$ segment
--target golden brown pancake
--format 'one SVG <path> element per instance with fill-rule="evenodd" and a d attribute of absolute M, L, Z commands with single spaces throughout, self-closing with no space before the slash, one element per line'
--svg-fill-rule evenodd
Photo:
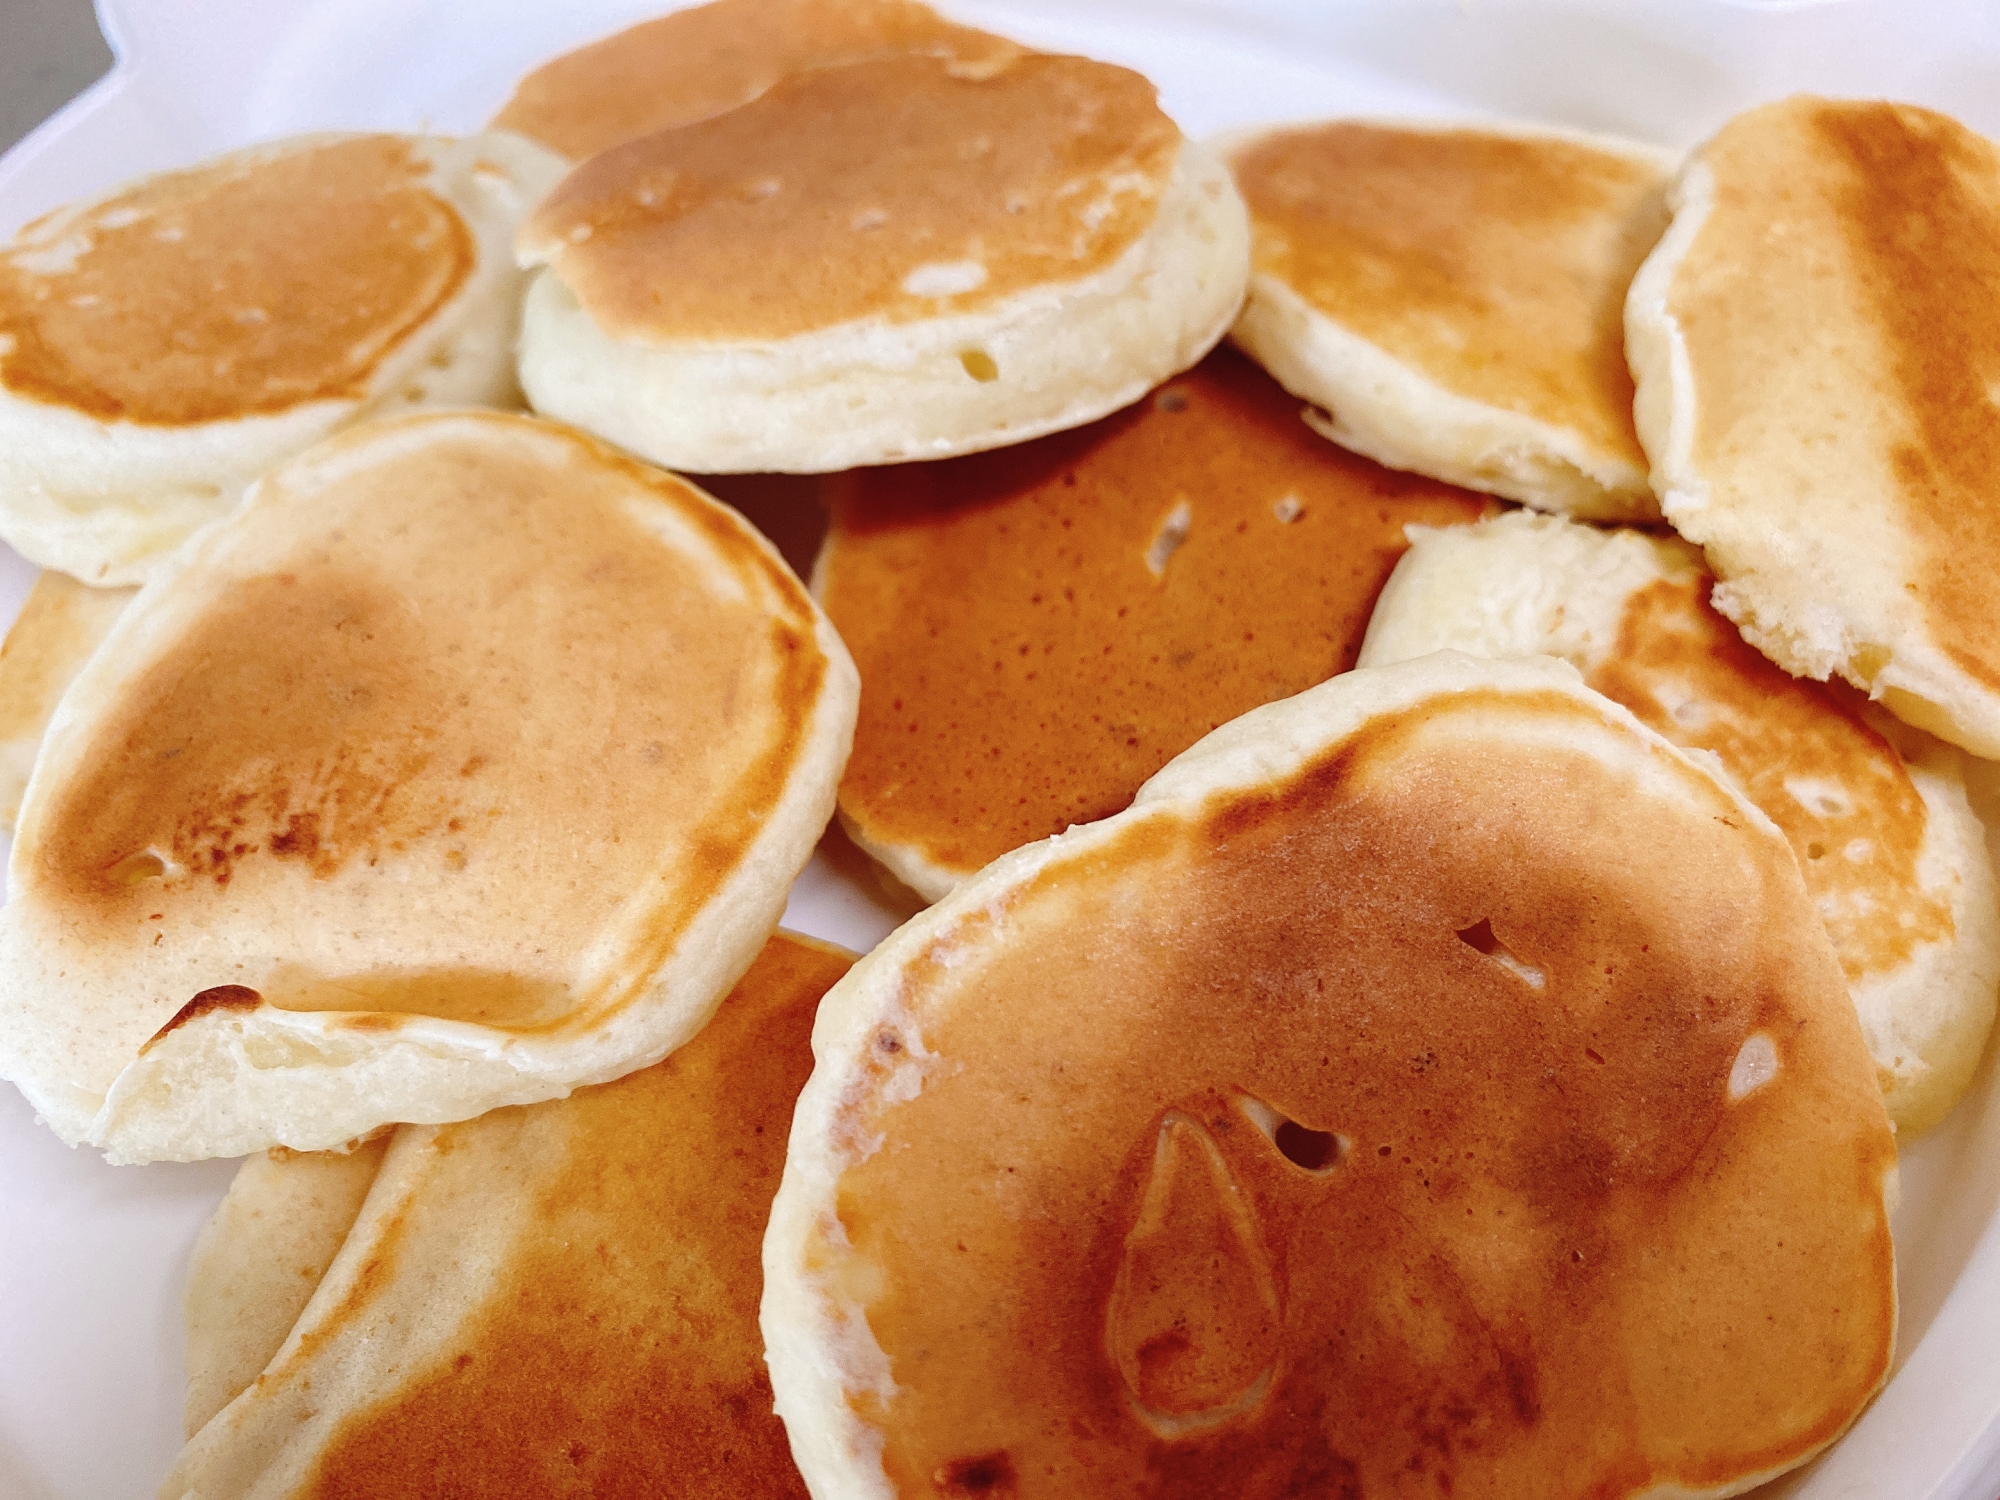
<path fill-rule="evenodd" d="M 916 0 L 716 0 L 638 24 L 547 62 L 523 79 L 491 125 L 527 136 L 576 162 L 623 142 L 716 115 L 748 102 L 791 73 L 900 51 L 951 58 L 970 68 L 1009 57 L 1021 49 L 1007 40 L 949 22 Z"/>
<path fill-rule="evenodd" d="M 855 684 L 845 652 L 790 571 L 742 519 L 683 482 L 555 425 L 488 412 L 372 423 L 320 446 L 263 480 L 247 505 L 192 544 L 130 609 L 69 689 L 22 812 L 0 928 L 6 1004 L 0 1007 L 0 1065 L 66 1140 L 90 1140 L 121 1160 L 237 1154 L 271 1145 L 329 1147 L 391 1120 L 442 1121 L 558 1094 L 653 1062 L 696 1030 L 763 942 L 828 816 L 851 729 Z"/>
<path fill-rule="evenodd" d="M 1380 460 L 1540 506 L 1598 518 L 1635 519 L 1658 515 L 1632 419 L 1632 384 L 1624 359 L 1623 302 L 1631 277 L 1666 225 L 1662 194 L 1672 158 L 1653 148 L 1559 132 L 1340 121 L 1273 129 L 1232 142 L 1227 156 L 1253 220 L 1253 292 L 1234 336 L 1295 393 L 1326 409 L 1328 436 Z"/>
<path fill-rule="evenodd" d="M 447 1493 L 462 1500 L 546 1494 L 776 1500 L 805 1494 L 773 1407 L 756 1320 L 761 1236 L 780 1173 L 791 1106 L 811 1068 L 810 1033 L 817 1001 L 852 961 L 840 951 L 783 933 L 774 937 L 702 1035 L 662 1064 L 558 1100 L 440 1128 L 399 1127 L 358 1219 L 303 1312 L 227 1407 L 189 1442 L 163 1494 L 376 1500 Z M 236 1259 L 285 1248 L 236 1204 L 223 1209 Z M 296 1162 L 260 1172 L 245 1197 L 267 1201 Z"/>
<path fill-rule="evenodd" d="M 1676 745 L 1714 754 L 1735 783 L 1785 834 L 1841 962 L 1894 1123 L 1903 1139 L 1940 1119 L 1969 1083 L 1991 1025 L 2000 978 L 2000 916 L 1980 825 L 1969 805 L 1959 753 L 1873 709 L 1851 687 L 1792 678 L 1752 648 L 1708 603 L 1712 580 L 1694 547 L 1630 530 L 1602 531 L 1554 518 L 1514 512 L 1470 528 L 1421 533 L 1382 591 L 1360 660 L 1377 666 L 1446 648 L 1491 657 L 1549 654 L 1571 662 L 1591 684 Z"/>
<path fill-rule="evenodd" d="M 1673 228 L 1632 286 L 1628 318 L 1640 427 L 1667 519 L 1704 552 L 1721 581 L 1714 599 L 1752 643 L 1797 676 L 1846 678 L 1903 719 L 1987 758 L 2000 757 L 2000 618 L 1991 607 L 2000 570 L 2000 416 L 1993 383 L 2000 358 L 2000 148 L 1949 118 L 1910 105 L 1798 97 L 1742 113 L 1695 153 L 1675 187 Z"/>
<path fill-rule="evenodd" d="M 43 733 L 65 689 L 129 602 L 134 589 L 92 589 L 58 572 L 41 573 L 0 646 L 0 825 L 11 832 Z"/>
<path fill-rule="evenodd" d="M 519 404 L 510 359 L 522 283 L 506 252 L 521 215 L 559 176 L 559 160 L 514 136 L 448 139 L 380 134 L 306 137 L 257 147 L 138 182 L 35 221 L 0 252 L 0 530 L 19 551 L 95 584 L 137 582 L 185 535 L 227 511 L 257 474 L 367 411 L 406 405 Z"/>
<path fill-rule="evenodd" d="M 1320 441 L 1299 420 L 1299 404 L 1239 354 L 1221 350 L 1138 405 L 1086 429 L 971 458 L 853 472 L 830 481 L 834 520 L 815 577 L 815 592 L 855 656 L 864 684 L 855 748 L 840 788 L 840 813 L 851 834 L 903 880 L 932 899 L 1007 850 L 1122 809 L 1147 777 L 1202 735 L 1257 704 L 1288 696 L 1353 666 L 1376 594 L 1405 545 L 1404 525 L 1475 520 L 1491 504 L 1445 484 L 1388 470 Z"/>
<path fill-rule="evenodd" d="M 1895 1282 L 1885 1196 L 1896 1153 L 1839 970 L 1783 838 L 1739 795 L 1555 664 L 1440 656 L 1345 676 L 1228 725 L 1162 772 L 1127 813 L 1008 856 L 891 937 L 826 997 L 766 1248 L 763 1320 L 780 1411 L 814 1495 L 1551 1497 L 1727 1494 L 1800 1462 L 1839 1435 L 1886 1377 L 1894 1344 Z"/>
<path fill-rule="evenodd" d="M 531 290 L 524 314 L 521 377 L 535 409 L 584 426 L 660 463 L 697 472 L 816 472 L 1000 446 L 1095 419 L 1192 363 L 1221 337 L 1240 305 L 1248 262 L 1247 227 L 1226 171 L 1159 110 L 1153 85 L 1136 73 L 1078 57 L 1027 54 L 971 71 L 946 59 L 902 53 L 790 76 L 741 109 L 615 146 L 576 169 L 533 213 L 519 238 L 522 262 L 549 267 Z"/>

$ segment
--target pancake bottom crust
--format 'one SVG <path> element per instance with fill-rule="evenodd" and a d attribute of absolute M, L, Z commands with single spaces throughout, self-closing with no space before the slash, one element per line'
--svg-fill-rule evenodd
<path fill-rule="evenodd" d="M 1353 666 L 1375 595 L 1404 546 L 1406 524 L 1472 521 L 1493 504 L 1439 482 L 1392 472 L 1321 442 L 1299 421 L 1299 404 L 1237 352 L 1221 349 L 1135 406 L 1079 431 L 961 460 L 856 471 L 828 481 L 834 516 L 814 579 L 815 593 L 854 654 L 865 684 L 854 748 L 839 793 L 842 820 L 858 843 L 930 900 L 1008 850 L 1123 809 L 1147 777 L 1201 736 L 1251 707 L 1293 694 Z"/>
<path fill-rule="evenodd" d="M 781 1167 L 787 1120 L 812 1063 L 808 1037 L 818 999 L 852 961 L 838 949 L 777 933 L 697 1040 L 661 1064 L 571 1096 L 444 1127 L 399 1126 L 367 1159 L 302 1156 L 247 1162 L 197 1252 L 190 1279 L 190 1371 L 218 1345 L 240 1347 L 234 1382 L 219 1382 L 220 1410 L 192 1438 L 162 1487 L 163 1500 L 196 1493 L 204 1500 L 401 1500 L 447 1494 L 461 1500 L 573 1494 L 613 1500 L 672 1495 L 680 1500 L 802 1500 L 805 1493 L 774 1412 L 756 1321 L 758 1247 Z M 213 1298 L 224 1273 L 248 1274 L 271 1311 L 261 1349 L 214 1315 Z M 339 1247 L 300 1295 L 270 1284 L 301 1242 L 318 1237 Z M 330 1174 L 361 1178 L 363 1196 L 314 1189 Z"/>
<path fill-rule="evenodd" d="M 1633 385 L 1625 363 L 1622 309 L 1631 278 L 1666 226 L 1663 193 L 1672 155 L 1638 143 L 1561 131 L 1349 120 L 1250 132 L 1222 143 L 1252 219 L 1251 291 L 1232 337 L 1295 394 L 1323 409 L 1314 424 L 1328 438 L 1383 463 L 1591 520 L 1646 520 L 1659 516 L 1632 418 Z"/>
<path fill-rule="evenodd" d="M 576 433 L 525 417 L 460 412 L 354 428 L 277 470 L 135 598 L 64 696 L 43 744 L 17 832 L 0 932 L 0 1065 L 59 1134 L 129 1161 L 241 1154 L 273 1144 L 323 1149 L 395 1120 L 437 1122 L 561 1094 L 651 1063 L 695 1032 L 765 939 L 828 817 L 851 732 L 856 683 L 845 651 L 798 581 L 747 523 L 691 486 Z"/>
<path fill-rule="evenodd" d="M 1231 723 L 1163 770 L 1128 813 L 1011 854 L 892 936 L 826 997 L 766 1248 L 763 1320 L 779 1407 L 814 1495 L 1594 1497 L 1732 1494 L 1810 1457 L 1844 1429 L 1886 1377 L 1894 1343 L 1896 1293 L 1886 1205 L 1895 1149 L 1839 969 L 1782 837 L 1752 805 L 1554 662 L 1479 662 L 1448 654 L 1349 675 Z"/>
<path fill-rule="evenodd" d="M 1955 749 L 1895 721 L 1845 685 L 1792 678 L 1751 647 L 1707 602 L 1712 579 L 1691 545 L 1634 531 L 1604 532 L 1555 518 L 1516 513 L 1458 530 L 1420 532 L 1381 594 L 1360 663 L 1381 666 L 1447 648 L 1490 658 L 1547 654 L 1569 661 L 1590 683 L 1684 750 L 1712 752 L 1737 786 L 1784 832 L 1842 965 L 1901 1140 L 1940 1120 L 1969 1084 L 1992 1024 L 2000 978 L 2000 912 L 1980 824 L 1969 805 L 1963 757 Z"/>

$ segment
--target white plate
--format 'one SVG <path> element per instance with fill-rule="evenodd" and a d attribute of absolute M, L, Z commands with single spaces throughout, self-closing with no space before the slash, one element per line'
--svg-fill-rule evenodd
<path fill-rule="evenodd" d="M 1040 44 L 1132 64 L 1158 81 L 1166 107 L 1195 135 L 1255 121 L 1367 112 L 1531 118 L 1691 145 L 1739 107 L 1797 89 L 1903 97 L 1950 111 L 1990 134 L 2000 132 L 2000 7 L 1987 0 L 1847 0 L 1815 5 L 1776 0 L 1566 0 L 1256 0 L 1141 4 L 1111 0 L 949 4 L 952 13 Z M 672 5 L 641 0 L 551 5 L 535 0 L 209 0 L 201 5 L 99 0 L 102 21 L 120 61 L 112 74 L 0 160 L 0 235 L 47 208 L 122 179 L 271 136 L 327 127 L 470 130 L 491 114 L 519 73 L 550 53 Z M 0 1500 L 98 1500 L 150 1494 L 180 1444 L 180 1285 L 191 1241 L 233 1172 L 232 1163 L 114 1169 L 54 1141 L 12 1089 L 0 1087 Z M 1826 1459 L 1766 1492 L 1796 1500 L 1991 1500 L 2000 1490 L 2000 1091 L 1990 1054 L 1970 1096 L 1949 1121 L 1906 1153 L 1897 1234 L 1903 1314 L 1899 1369 L 1885 1394 Z M 852 885 L 816 863 L 795 890 L 787 924 L 863 948 L 887 931 L 887 916 Z M 0 554 L 0 617 L 12 617 L 32 570 Z"/>

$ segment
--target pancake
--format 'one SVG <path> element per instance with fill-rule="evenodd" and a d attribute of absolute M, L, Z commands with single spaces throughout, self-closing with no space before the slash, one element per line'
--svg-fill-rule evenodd
<path fill-rule="evenodd" d="M 1750 647 L 1706 601 L 1712 582 L 1696 548 L 1632 531 L 1605 533 L 1561 520 L 1515 513 L 1472 527 L 1420 533 L 1382 592 L 1360 658 L 1363 665 L 1382 665 L 1446 649 L 1491 657 L 1549 654 L 1571 662 L 1589 683 L 1681 748 L 1712 753 L 1735 783 L 1785 834 L 1842 965 L 1893 1121 L 1904 1138 L 1940 1119 L 1968 1085 L 1992 1023 L 2000 980 L 2000 913 L 1982 829 L 1969 804 L 1960 753 L 1876 710 L 1851 688 L 1792 678 Z"/>
<path fill-rule="evenodd" d="M 2000 571 L 2000 425 L 1991 370 L 2000 353 L 2000 148 L 1946 117 L 1910 106 L 1799 97 L 1740 114 L 1694 154 L 1673 189 L 1674 226 L 1635 280 L 1626 312 L 1639 426 L 1668 521 L 1703 550 L 1720 581 L 1713 600 L 1753 644 L 1796 676 L 1847 679 L 1902 719 L 1986 758 L 2000 757 L 2000 619 L 1990 606 Z"/>
<path fill-rule="evenodd" d="M 1316 425 L 1330 438 L 1378 460 L 1547 509 L 1595 519 L 1647 519 L 1659 515 L 1632 420 L 1633 387 L 1624 360 L 1623 301 L 1631 277 L 1666 225 L 1662 192 L 1675 158 L 1650 146 L 1556 130 L 1339 121 L 1256 132 L 1230 141 L 1225 153 L 1250 212 L 1254 247 L 1250 297 L 1232 336 L 1292 391 L 1326 411 Z"/>
<path fill-rule="evenodd" d="M 61 700 L 21 813 L 0 925 L 0 1066 L 62 1137 L 127 1161 L 332 1147 L 388 1121 L 440 1122 L 567 1092 L 653 1062 L 697 1031 L 766 938 L 829 816 L 858 692 L 847 654 L 790 571 L 743 520 L 690 486 L 572 432 L 523 417 L 471 412 L 410 416 L 351 429 L 268 475 L 235 514 L 191 543 L 133 603 Z"/>
<path fill-rule="evenodd" d="M 986 449 L 1084 423 L 1128 403 L 1211 348 L 1237 313 L 1247 274 L 1247 227 L 1226 171 L 1158 109 L 1152 84 L 1133 72 L 1075 57 L 1028 55 L 971 70 L 941 58 L 900 54 L 792 76 L 730 113 L 614 147 L 574 171 L 528 219 L 519 241 L 523 264 L 548 266 L 530 289 L 524 316 L 520 377 L 533 406 L 668 466 L 700 472 L 815 472 Z"/>
<path fill-rule="evenodd" d="M 780 1415 L 813 1495 L 1522 1496 L 1722 1495 L 1797 1464 L 1838 1436 L 1888 1374 L 1896 1292 L 1885 1197 L 1895 1168 L 1892 1137 L 1837 964 L 1783 839 L 1755 807 L 1557 664 L 1440 656 L 1340 678 L 1226 725 L 1154 778 L 1129 812 L 1007 856 L 890 937 L 825 998 L 766 1246 L 763 1321 Z"/>
<path fill-rule="evenodd" d="M 44 731 L 63 692 L 129 602 L 134 589 L 91 589 L 58 572 L 41 573 L 0 646 L 0 824 L 11 833 Z"/>
<path fill-rule="evenodd" d="M 164 1497 L 369 1500 L 449 1494 L 459 1500 L 524 1496 L 804 1498 L 772 1401 L 758 1328 L 759 1250 L 793 1103 L 812 1065 L 809 1038 L 816 1002 L 851 959 L 821 944 L 777 934 L 702 1036 L 661 1064 L 562 1100 L 500 1111 L 457 1125 L 397 1128 L 359 1211 L 330 1201 L 317 1220 L 343 1242 L 301 1311 L 272 1337 L 225 1407 L 192 1438 L 161 1490 Z M 191 1269 L 190 1294 L 228 1258 L 248 1268 L 285 1261 L 287 1217 L 315 1156 L 245 1164 Z M 191 1358 L 208 1337 L 194 1317 Z"/>
<path fill-rule="evenodd" d="M 192 531 L 227 512 L 257 475 L 359 416 L 409 405 L 519 405 L 512 365 L 522 279 L 510 263 L 510 241 L 523 215 L 560 175 L 561 161 L 511 135 L 441 138 L 368 135 L 300 137 L 235 153 L 190 169 L 153 176 L 34 221 L 0 252 L 0 537 L 32 560 L 99 586 L 139 582 Z"/>
<path fill-rule="evenodd" d="M 838 65 L 894 51 L 950 58 L 972 68 L 1018 53 L 1015 43 L 947 21 L 916 0 L 715 0 L 640 23 L 547 62 L 524 78 L 489 127 L 521 134 L 573 161 L 582 161 L 620 143 L 726 112 L 762 94 L 783 76 L 810 68 Z"/>
<path fill-rule="evenodd" d="M 1237 352 L 1221 349 L 1141 403 L 1085 429 L 947 463 L 862 470 L 829 481 L 833 518 L 814 578 L 816 595 L 853 653 L 864 684 L 854 749 L 840 787 L 840 816 L 851 837 L 912 889 L 933 900 L 1007 850 L 1123 809 L 1147 777 L 1210 730 L 1256 705 L 1293 694 L 1353 666 L 1376 594 L 1405 545 L 1404 525 L 1475 520 L 1491 503 L 1435 481 L 1394 473 L 1318 440 L 1299 420 L 1299 405 Z"/>

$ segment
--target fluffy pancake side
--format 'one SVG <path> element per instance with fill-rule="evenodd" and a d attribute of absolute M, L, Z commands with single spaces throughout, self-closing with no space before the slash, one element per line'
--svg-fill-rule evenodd
<path fill-rule="evenodd" d="M 1325 410 L 1319 426 L 1328 437 L 1378 460 L 1548 509 L 1599 519 L 1645 519 L 1659 514 L 1631 418 L 1632 384 L 1624 362 L 1622 308 L 1631 277 L 1666 225 L 1663 191 L 1674 157 L 1651 146 L 1554 130 L 1339 121 L 1245 133 L 1222 145 L 1252 218 L 1252 290 L 1233 336 L 1290 390 Z"/>
<path fill-rule="evenodd" d="M 560 159 L 511 135 L 444 138 L 368 135 L 304 137 L 240 151 L 189 169 L 154 176 L 36 220 L 0 252 L 0 536 L 31 559 L 97 585 L 137 583 L 187 534 L 228 511 L 258 474 L 363 414 L 415 405 L 518 404 L 512 353 L 523 281 L 511 263 L 511 239 L 523 215 L 561 173 Z"/>
<path fill-rule="evenodd" d="M 814 592 L 853 653 L 864 684 L 854 749 L 840 787 L 840 816 L 851 837 L 912 889 L 933 900 L 1007 850 L 1122 809 L 1148 776 L 1207 732 L 1255 705 L 1288 696 L 1353 666 L 1373 601 L 1413 522 L 1443 525 L 1477 518 L 1492 503 L 1436 481 L 1392 472 L 1320 441 L 1299 420 L 1299 404 L 1240 354 L 1222 349 L 1136 405 L 1084 429 L 945 463 L 860 470 L 829 480 L 833 519 L 814 576 Z"/>
<path fill-rule="evenodd" d="M 826 998 L 766 1246 L 764 1324 L 779 1407 L 815 1494 L 1107 1494 L 1633 1495 L 1733 1493 L 1805 1459 L 1838 1435 L 1887 1376 L 1896 1292 L 1885 1201 L 1895 1149 L 1839 969 L 1782 837 L 1751 804 L 1557 664 L 1441 656 L 1349 675 L 1234 721 L 1160 773 L 1129 812 L 1007 856 L 895 934 Z"/>
<path fill-rule="evenodd" d="M 362 1500 L 436 1493 L 441 1485 L 462 1499 L 579 1492 L 598 1497 L 804 1497 L 772 1400 L 756 1322 L 759 1248 L 795 1098 L 811 1068 L 810 1027 L 818 998 L 852 960 L 838 949 L 777 933 L 698 1039 L 659 1065 L 568 1097 L 443 1127 L 399 1127 L 358 1219 L 296 1323 L 231 1403 L 191 1439 L 162 1490 L 228 1500 L 322 1497 Z M 216 1224 L 247 1265 L 281 1252 L 267 1226 L 227 1217 Z"/>
<path fill-rule="evenodd" d="M 1881 1081 L 1888 1113 L 1904 1139 L 1938 1121 L 1966 1088 L 1991 1027 L 2000 980 L 2000 913 L 1981 826 L 1969 805 L 1961 754 L 1871 708 L 1853 689 L 1792 678 L 1753 649 L 1706 602 L 1712 580 L 1693 547 L 1631 531 L 1604 533 L 1555 518 L 1513 514 L 1467 528 L 1420 534 L 1382 592 L 1359 660 L 1378 666 L 1446 649 L 1493 657 L 1550 654 L 1572 663 L 1589 682 L 1684 750 L 1713 753 L 1728 776 L 1785 834 L 1838 955 Z"/>
<path fill-rule="evenodd" d="M 906 54 L 793 76 L 736 112 L 616 147 L 580 167 L 540 207 L 520 235 L 523 262 L 548 266 L 531 288 L 524 316 L 521 379 L 535 409 L 588 428 L 662 464 L 698 472 L 821 471 L 992 448 L 1083 423 L 1125 404 L 1195 360 L 1221 337 L 1241 302 L 1249 252 L 1241 205 L 1220 163 L 1182 137 L 1138 74 L 1079 58 L 1031 55 L 970 74 L 943 60 Z"/>
<path fill-rule="evenodd" d="M 1799 97 L 1740 114 L 1694 154 L 1673 189 L 1674 225 L 1634 282 L 1627 308 L 1628 344 L 1639 391 L 1636 415 L 1667 519 L 1704 550 L 1720 581 L 1714 601 L 1752 643 L 1797 676 L 1846 678 L 1904 720 L 1987 758 L 2000 756 L 2000 628 L 1989 605 L 2000 568 L 2000 513 L 1992 476 L 2000 465 L 2000 425 L 1989 372 L 2000 351 L 1991 287 L 2000 269 L 2000 149 L 1950 119 L 1907 105 Z"/>
<path fill-rule="evenodd" d="M 0 822 L 11 834 L 44 732 L 63 692 L 129 602 L 134 589 L 100 589 L 80 584 L 60 572 L 42 572 L 0 646 Z"/>
<path fill-rule="evenodd" d="M 0 936 L 6 962 L 0 1064 L 60 1134 L 127 1160 L 238 1154 L 270 1145 L 331 1147 L 389 1120 L 446 1120 L 565 1092 L 651 1062 L 696 1031 L 767 935 L 828 817 L 851 733 L 856 685 L 846 653 L 797 580 L 749 525 L 687 484 L 572 432 L 523 417 L 466 413 L 411 417 L 355 428 L 266 477 L 241 510 L 194 542 L 133 603 L 57 708 L 19 824 Z"/>
<path fill-rule="evenodd" d="M 969 69 L 1002 60 L 1022 50 L 1008 40 L 952 23 L 916 0 L 714 0 L 641 23 L 546 62 L 524 78 L 489 127 L 522 134 L 575 162 L 627 141 L 723 113 L 759 96 L 784 76 L 809 68 L 835 66 L 892 51 L 946 57 Z"/>

